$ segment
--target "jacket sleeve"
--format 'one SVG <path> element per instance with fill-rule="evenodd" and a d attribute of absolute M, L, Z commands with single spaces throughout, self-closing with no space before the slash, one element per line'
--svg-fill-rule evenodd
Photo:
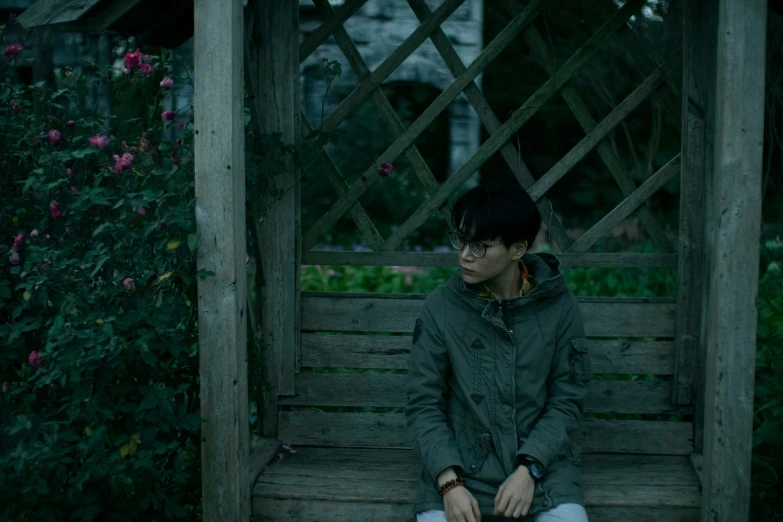
<path fill-rule="evenodd" d="M 569 292 L 562 307 L 557 331 L 555 352 L 547 382 L 547 400 L 542 414 L 529 435 L 516 454 L 517 464 L 526 455 L 540 462 L 545 468 L 560 459 L 571 443 L 570 435 L 578 429 L 587 391 L 587 383 L 590 379 L 590 364 L 581 312 L 574 296 Z"/>
<path fill-rule="evenodd" d="M 450 467 L 455 467 L 455 471 L 460 474 L 464 467 L 457 448 L 454 434 L 447 423 L 447 381 L 450 371 L 450 362 L 442 330 L 445 308 L 441 291 L 436 291 L 427 298 L 415 325 L 411 348 L 409 371 L 407 383 L 407 402 L 405 412 L 408 429 L 408 434 L 415 452 L 422 461 L 425 468 L 435 482 L 440 473 Z"/>

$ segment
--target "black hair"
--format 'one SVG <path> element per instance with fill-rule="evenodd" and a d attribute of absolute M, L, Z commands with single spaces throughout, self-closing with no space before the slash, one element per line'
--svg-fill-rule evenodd
<path fill-rule="evenodd" d="M 459 198 L 453 207 L 451 217 L 452 226 L 468 241 L 481 241 L 502 240 L 507 248 L 517 241 L 526 241 L 528 249 L 531 248 L 541 225 L 541 216 L 532 198 L 518 183 L 505 183 L 503 184 L 480 185 L 468 191 Z"/>

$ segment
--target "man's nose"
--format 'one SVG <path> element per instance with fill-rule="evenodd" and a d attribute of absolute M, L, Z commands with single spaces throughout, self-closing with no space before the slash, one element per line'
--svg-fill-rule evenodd
<path fill-rule="evenodd" d="M 459 259 L 467 261 L 471 261 L 471 262 L 475 260 L 475 257 L 471 251 L 468 243 L 466 243 L 459 253 Z"/>

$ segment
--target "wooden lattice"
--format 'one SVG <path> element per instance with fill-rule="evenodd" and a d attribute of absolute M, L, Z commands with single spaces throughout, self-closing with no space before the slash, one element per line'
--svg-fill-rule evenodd
<path fill-rule="evenodd" d="M 440 26 L 465 0 L 446 0 L 433 12 L 423 0 L 407 0 L 421 25 L 385 60 L 373 71 L 369 70 L 343 25 L 367 0 L 350 0 L 336 11 L 324 0 L 312 0 L 326 21 L 300 45 L 300 63 L 332 35 L 360 83 L 325 119 L 322 126 L 324 132 L 333 131 L 368 97 L 380 115 L 380 120 L 396 139 L 350 187 L 324 149 L 325 170 L 340 199 L 302 236 L 303 261 L 328 260 L 329 254 L 312 251 L 317 241 L 348 212 L 373 252 L 338 255 L 344 263 L 379 264 L 381 251 L 386 261 L 433 214 L 439 214 L 448 221 L 450 210 L 449 198 L 495 153 L 499 152 L 517 180 L 534 197 L 552 239 L 573 265 L 597 263 L 582 253 L 634 212 L 662 255 L 618 255 L 601 257 L 607 265 L 672 266 L 676 264 L 674 250 L 663 229 L 645 204 L 648 198 L 679 172 L 679 156 L 675 157 L 638 187 L 616 153 L 605 139 L 610 131 L 652 94 L 677 123 L 677 100 L 669 91 L 655 92 L 681 65 L 681 54 L 677 51 L 658 66 L 653 65 L 626 23 L 645 3 L 641 0 L 628 0 L 558 69 L 549 48 L 533 23 L 549 4 L 548 0 L 534 0 L 524 7 L 515 0 L 501 0 L 502 7 L 510 14 L 510 22 L 467 68 Z M 546 192 L 594 148 L 626 198 L 574 243 L 570 240 L 546 197 Z M 463 92 L 490 136 L 468 160 L 441 185 L 437 181 L 413 142 L 452 101 Z M 616 35 L 620 37 L 646 79 L 600 122 L 595 121 L 582 98 L 570 82 L 579 69 L 596 53 L 607 40 Z M 509 138 L 545 104 L 559 93 L 587 135 L 578 144 L 538 180 L 533 177 L 515 146 Z M 497 118 L 474 80 L 520 33 L 530 47 L 534 57 L 550 78 L 503 123 Z M 380 86 L 429 37 L 455 79 L 407 129 L 403 126 Z M 358 200 L 378 180 L 377 165 L 394 162 L 402 154 L 408 159 L 429 197 L 389 238 L 382 237 Z M 440 264 L 448 261 L 438 256 L 426 259 L 423 264 Z M 302 114 L 304 131 L 313 130 Z"/>

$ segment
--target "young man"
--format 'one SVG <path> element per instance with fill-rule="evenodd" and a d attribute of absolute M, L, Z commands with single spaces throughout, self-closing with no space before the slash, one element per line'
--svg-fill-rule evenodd
<path fill-rule="evenodd" d="M 518 518 L 529 514 L 537 522 L 586 522 L 578 454 L 570 439 L 579 423 L 590 374 L 590 363 L 580 311 L 575 299 L 566 286 L 559 262 L 554 255 L 528 253 L 540 227 L 541 217 L 531 197 L 518 185 L 501 185 L 492 187 L 479 186 L 464 194 L 453 207 L 451 242 L 458 251 L 459 271 L 444 285 L 429 295 L 415 324 L 408 377 L 406 416 L 410 438 L 423 466 L 415 501 L 418 522 L 485 522 L 496 517 Z"/>

